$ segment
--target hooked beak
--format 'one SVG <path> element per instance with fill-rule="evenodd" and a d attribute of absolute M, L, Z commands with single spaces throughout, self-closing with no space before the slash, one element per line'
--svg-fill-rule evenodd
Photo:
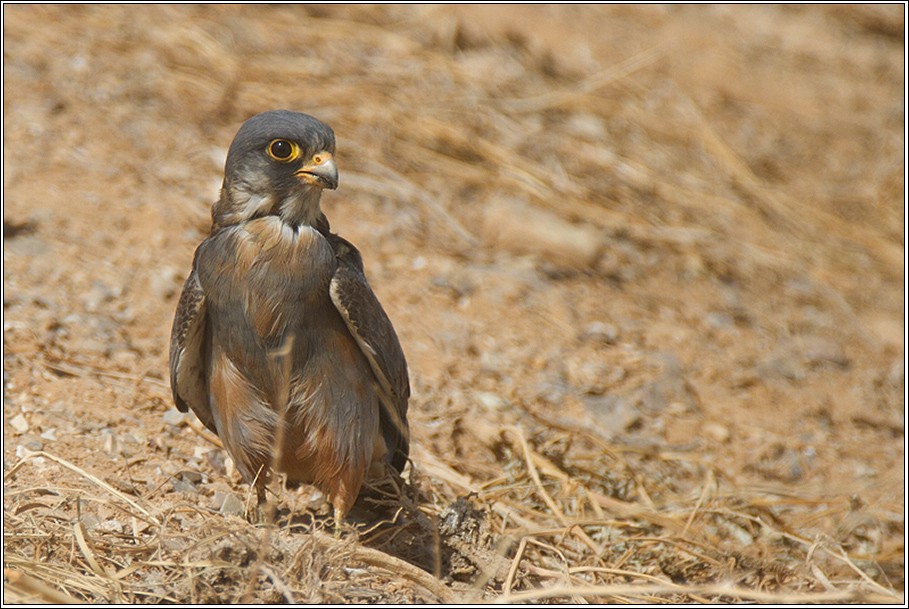
<path fill-rule="evenodd" d="M 331 153 L 322 151 L 314 155 L 309 163 L 305 165 L 294 173 L 302 182 L 320 187 L 326 189 L 333 190 L 338 187 L 339 179 L 338 170 Z"/>

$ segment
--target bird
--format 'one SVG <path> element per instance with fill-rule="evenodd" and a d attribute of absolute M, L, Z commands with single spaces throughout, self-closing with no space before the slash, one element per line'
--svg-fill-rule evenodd
<path fill-rule="evenodd" d="M 266 501 L 265 490 L 270 474 L 283 471 L 290 483 L 309 483 L 323 492 L 333 508 L 336 527 L 348 515 L 366 478 L 390 470 L 401 475 L 409 455 L 408 403 L 410 387 L 406 360 L 394 327 L 366 278 L 361 255 L 353 244 L 333 232 L 320 204 L 323 191 L 339 187 L 334 130 L 311 115 L 287 110 L 273 110 L 254 115 L 241 125 L 228 150 L 220 196 L 211 208 L 212 228 L 195 252 L 191 271 L 183 286 L 172 325 L 169 362 L 172 396 L 179 412 L 192 411 L 207 428 L 217 434 L 245 482 L 255 487 L 260 509 Z"/>

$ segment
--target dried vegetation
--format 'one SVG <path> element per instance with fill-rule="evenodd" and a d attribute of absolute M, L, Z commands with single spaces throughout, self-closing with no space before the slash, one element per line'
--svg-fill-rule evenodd
<path fill-rule="evenodd" d="M 895 603 L 904 601 L 904 75 L 901 7 L 524 7 L 156 6 L 5 6 L 4 11 L 4 602 L 596 602 Z M 216 441 L 172 408 L 166 377 L 167 334 L 179 286 L 207 224 L 227 144 L 242 119 L 275 106 L 311 112 L 335 127 L 342 187 L 323 201 L 334 228 L 362 248 L 371 280 L 397 326 L 411 366 L 413 450 L 407 486 L 368 492 L 338 536 L 327 526 L 318 496 L 274 486 L 272 524 L 255 526 L 247 519 L 251 498 Z"/>

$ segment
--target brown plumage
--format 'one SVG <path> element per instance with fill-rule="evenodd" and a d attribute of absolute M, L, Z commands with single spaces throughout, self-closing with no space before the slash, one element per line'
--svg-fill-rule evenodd
<path fill-rule="evenodd" d="M 241 127 L 229 149 L 221 196 L 212 209 L 212 233 L 197 248 L 191 272 L 184 285 L 173 324 L 170 358 L 171 385 L 176 406 L 184 412 L 191 408 L 201 421 L 220 437 L 246 482 L 255 484 L 261 504 L 269 468 L 274 465 L 291 480 L 315 484 L 328 496 L 339 520 L 350 510 L 372 463 L 387 463 L 400 473 L 408 456 L 407 403 L 410 391 L 405 359 L 392 325 L 366 280 L 359 251 L 347 241 L 332 232 L 319 204 L 322 189 L 335 189 L 338 179 L 334 159 L 334 135 L 330 128 L 306 114 L 275 110 L 252 117 Z"/>

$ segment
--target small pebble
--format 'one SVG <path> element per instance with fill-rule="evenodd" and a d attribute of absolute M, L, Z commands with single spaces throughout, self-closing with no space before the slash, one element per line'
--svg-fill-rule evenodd
<path fill-rule="evenodd" d="M 16 446 L 16 457 L 20 459 L 25 458 L 36 452 L 21 444 Z"/>
<path fill-rule="evenodd" d="M 905 362 L 903 358 L 898 358 L 893 361 L 888 374 L 888 380 L 895 385 L 899 385 L 905 381 Z"/>
<path fill-rule="evenodd" d="M 176 476 L 180 469 L 178 464 L 171 460 L 167 460 L 160 462 L 157 469 L 158 469 L 160 475 L 172 476 Z"/>
<path fill-rule="evenodd" d="M 113 364 L 122 369 L 132 369 L 139 363 L 139 356 L 136 352 L 129 350 L 121 349 L 113 352 L 109 358 Z"/>
<path fill-rule="evenodd" d="M 579 112 L 570 115 L 565 124 L 565 128 L 571 133 L 579 137 L 587 139 L 593 142 L 603 142 L 606 138 L 607 131 L 603 119 L 595 114 L 588 112 Z"/>
<path fill-rule="evenodd" d="M 601 321 L 595 321 L 590 323 L 585 327 L 580 336 L 581 340 L 588 340 L 610 344 L 614 344 L 618 338 L 619 332 L 617 327 L 613 324 Z"/>
<path fill-rule="evenodd" d="M 177 426 L 183 423 L 185 417 L 185 413 L 180 412 L 173 407 L 163 414 L 163 419 L 166 424 L 171 425 Z"/>
<path fill-rule="evenodd" d="M 112 430 L 106 428 L 102 430 L 103 446 L 105 452 L 110 455 L 115 455 L 119 449 L 119 444 L 116 435 Z"/>
<path fill-rule="evenodd" d="M 203 474 L 199 472 L 190 470 L 181 470 L 177 475 L 183 479 L 183 480 L 192 484 L 200 484 L 203 480 Z"/>
<path fill-rule="evenodd" d="M 589 397 L 583 400 L 591 419 L 591 423 L 606 437 L 614 437 L 620 435 L 635 424 L 640 418 L 640 413 L 631 400 L 621 396 L 613 395 Z"/>
<path fill-rule="evenodd" d="M 828 364 L 832 364 L 841 368 L 845 368 L 849 366 L 850 360 L 846 354 L 841 343 L 836 341 L 818 337 L 808 337 L 799 342 L 797 347 L 807 363 L 811 365 Z"/>
<path fill-rule="evenodd" d="M 178 492 L 190 494 L 197 494 L 198 492 L 196 486 L 189 482 L 188 482 L 181 478 L 178 478 L 170 480 L 174 490 Z"/>
<path fill-rule="evenodd" d="M 226 456 L 224 451 L 220 449 L 209 449 L 204 454 L 205 461 L 220 475 L 226 474 L 225 467 L 225 458 Z"/>
<path fill-rule="evenodd" d="M 112 287 L 99 280 L 95 280 L 90 288 L 82 295 L 81 300 L 83 305 L 88 312 L 95 312 L 99 310 L 103 304 L 111 301 L 117 298 L 122 294 L 122 290 L 118 287 Z"/>
<path fill-rule="evenodd" d="M 233 493 L 227 493 L 224 497 L 223 501 L 219 509 L 219 511 L 222 515 L 243 517 L 245 511 L 245 507 L 242 501 Z"/>
<path fill-rule="evenodd" d="M 501 410 L 506 404 L 504 400 L 496 394 L 488 392 L 477 392 L 476 397 L 485 408 L 492 410 Z"/>
<path fill-rule="evenodd" d="M 10 424 L 14 429 L 17 433 L 22 434 L 26 433 L 29 428 L 28 422 L 21 413 L 14 417 L 10 420 Z"/>
<path fill-rule="evenodd" d="M 718 442 L 723 443 L 727 442 L 729 440 L 730 434 L 729 430 L 724 426 L 718 423 L 712 422 L 708 422 L 703 427 L 704 433 L 710 438 Z"/>
<path fill-rule="evenodd" d="M 527 253 L 540 255 L 544 259 L 559 266 L 564 265 L 574 268 L 590 267 L 596 261 L 603 242 L 603 235 L 590 224 L 577 224 L 570 222 L 560 215 L 521 199 L 500 196 L 490 199 L 485 206 L 486 216 L 481 228 L 485 238 L 492 247 L 520 254 Z"/>
<path fill-rule="evenodd" d="M 111 519 L 100 523 L 95 528 L 100 531 L 104 531 L 118 533 L 122 533 L 124 529 L 124 525 L 119 521 L 115 519 Z"/>
<path fill-rule="evenodd" d="M 44 446 L 42 441 L 38 437 L 30 435 L 22 437 L 22 445 L 26 447 L 29 451 L 37 452 L 43 450 Z"/>
<path fill-rule="evenodd" d="M 173 267 L 167 266 L 163 266 L 152 272 L 148 280 L 148 286 L 150 291 L 158 300 L 165 301 L 175 294 L 180 284 L 179 274 Z"/>
<path fill-rule="evenodd" d="M 604 381 L 609 375 L 609 368 L 604 362 L 588 360 L 578 361 L 571 359 L 566 364 L 566 374 L 568 381 L 582 392 L 589 395 L 601 395 L 606 392 L 607 386 Z"/>
<path fill-rule="evenodd" d="M 727 313 L 721 312 L 710 312 L 705 317 L 705 324 L 712 329 L 721 329 L 730 327 L 734 325 L 734 318 Z"/>

